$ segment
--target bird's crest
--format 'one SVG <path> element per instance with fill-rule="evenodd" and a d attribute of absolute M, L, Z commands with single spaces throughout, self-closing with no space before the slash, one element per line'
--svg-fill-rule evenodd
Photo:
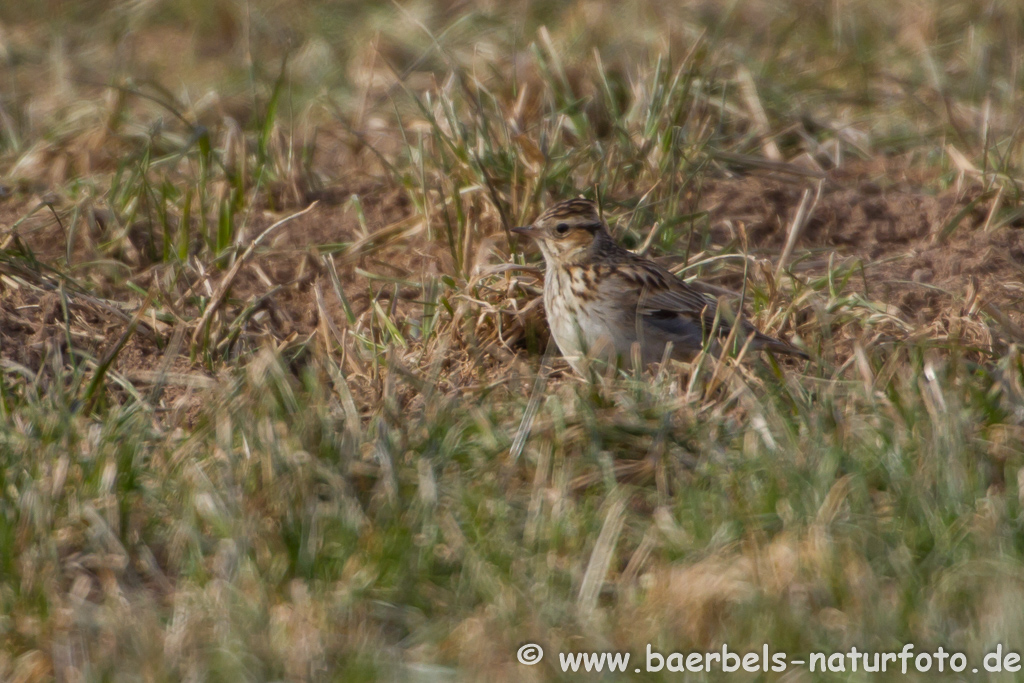
<path fill-rule="evenodd" d="M 572 217 L 581 217 L 591 218 L 596 222 L 601 221 L 595 203 L 591 200 L 580 197 L 559 202 L 553 205 L 546 210 L 538 217 L 537 222 Z"/>

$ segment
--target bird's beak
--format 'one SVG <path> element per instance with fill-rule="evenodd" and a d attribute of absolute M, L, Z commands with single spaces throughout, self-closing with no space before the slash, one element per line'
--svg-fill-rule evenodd
<path fill-rule="evenodd" d="M 530 226 L 511 227 L 511 232 L 529 237 L 533 237 L 535 233 L 534 227 Z"/>

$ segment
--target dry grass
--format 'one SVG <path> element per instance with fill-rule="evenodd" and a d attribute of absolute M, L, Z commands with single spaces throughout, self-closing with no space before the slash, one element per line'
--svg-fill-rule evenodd
<path fill-rule="evenodd" d="M 0 680 L 558 680 L 557 651 L 730 649 L 791 651 L 949 647 L 978 660 L 995 644 L 1021 650 L 1024 436 L 1022 135 L 1022 11 L 1014 2 L 791 3 L 609 3 L 477 5 L 298 2 L 204 3 L 176 0 L 0 8 L 0 673 Z M 800 341 L 815 362 L 780 366 L 771 358 L 703 358 L 650 375 L 573 375 L 547 348 L 538 263 L 509 233 L 551 200 L 579 193 L 598 198 L 619 239 L 739 303 L 762 329 Z M 540 642 L 550 655 L 533 669 L 514 661 L 520 643 Z"/>

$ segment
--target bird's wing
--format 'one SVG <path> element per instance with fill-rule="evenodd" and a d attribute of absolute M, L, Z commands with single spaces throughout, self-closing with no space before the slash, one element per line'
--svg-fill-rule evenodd
<path fill-rule="evenodd" d="M 634 262 L 635 284 L 639 289 L 637 313 L 651 337 L 664 339 L 685 347 L 702 346 L 714 329 L 719 339 L 729 334 L 736 322 L 736 315 L 726 310 L 720 315 L 716 325 L 715 319 L 718 314 L 718 301 L 703 293 L 653 262 Z M 738 341 L 742 343 L 752 332 L 755 336 L 755 347 L 760 347 L 772 339 L 756 331 L 749 322 L 741 318 Z"/>
<path fill-rule="evenodd" d="M 638 313 L 648 325 L 664 333 L 689 340 L 706 339 L 715 327 L 715 320 L 718 309 L 717 301 L 676 279 L 670 286 L 662 288 L 647 288 L 641 291 L 638 303 Z M 728 316 L 722 315 L 718 321 L 717 334 L 722 335 L 727 334 L 731 328 L 733 320 Z"/>
<path fill-rule="evenodd" d="M 638 291 L 637 312 L 648 331 L 659 337 L 687 346 L 702 345 L 715 326 L 715 319 L 718 312 L 717 300 L 701 292 L 653 262 L 637 259 L 621 272 Z M 785 342 L 775 339 L 756 330 L 750 322 L 740 317 L 739 340 L 742 344 L 748 335 L 754 334 L 754 348 L 764 348 L 807 358 L 805 353 Z M 722 338 L 729 333 L 736 322 L 737 316 L 724 311 L 718 320 L 717 335 Z"/>
<path fill-rule="evenodd" d="M 717 308 L 717 301 L 707 296 L 677 279 L 678 285 L 674 283 L 667 286 L 647 286 L 641 289 L 639 300 L 639 304 L 642 315 L 649 315 L 669 313 L 679 314 L 698 319 L 703 318 L 709 322 L 713 321 Z"/>
<path fill-rule="evenodd" d="M 704 340 L 714 327 L 717 308 L 717 301 L 699 291 L 666 271 L 662 271 L 663 286 L 648 285 L 641 293 L 637 310 L 647 325 L 672 337 L 688 341 L 698 339 Z M 753 348 L 770 350 L 804 358 L 809 358 L 806 353 L 786 342 L 759 332 L 749 321 L 740 318 L 739 341 L 742 345 L 748 336 L 753 335 Z M 717 332 L 720 337 L 727 335 L 736 323 L 735 315 L 724 312 L 719 318 Z"/>
<path fill-rule="evenodd" d="M 718 306 L 716 300 L 704 294 L 653 262 L 645 261 L 634 264 L 634 284 L 638 289 L 638 314 L 656 320 L 684 319 L 689 323 L 703 326 L 707 334 L 713 325 Z M 723 318 L 720 322 L 721 329 L 728 331 L 731 320 Z"/>

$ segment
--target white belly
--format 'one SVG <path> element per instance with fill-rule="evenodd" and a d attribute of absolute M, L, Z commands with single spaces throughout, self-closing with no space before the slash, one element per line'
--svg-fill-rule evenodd
<path fill-rule="evenodd" d="M 547 274 L 544 296 L 546 315 L 551 333 L 562 355 L 575 367 L 579 368 L 579 361 L 585 356 L 613 361 L 619 354 L 628 360 L 633 340 L 621 324 L 617 324 L 601 313 L 610 313 L 607 307 L 597 306 L 593 300 L 583 301 L 574 295 L 568 275 L 561 271 Z M 560 289 L 562 296 L 555 296 L 556 287 Z"/>

